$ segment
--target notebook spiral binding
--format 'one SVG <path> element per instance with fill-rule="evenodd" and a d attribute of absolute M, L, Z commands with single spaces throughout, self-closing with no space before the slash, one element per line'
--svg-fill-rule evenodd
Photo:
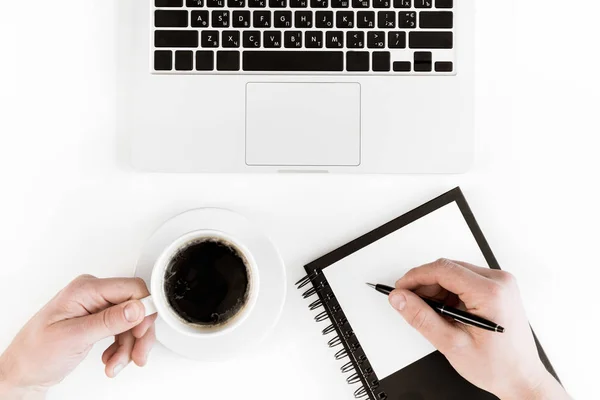
<path fill-rule="evenodd" d="M 314 318 L 317 323 L 332 320 L 330 324 L 322 330 L 322 334 L 326 336 L 335 333 L 337 334 L 328 341 L 328 347 L 333 348 L 342 345 L 343 347 L 335 353 L 335 360 L 341 360 L 347 357 L 351 359 L 341 367 L 341 372 L 345 374 L 354 372 L 345 379 L 350 384 L 362 384 L 359 388 L 355 390 L 354 397 L 358 399 L 384 400 L 388 398 L 387 394 L 379 389 L 380 384 L 368 360 L 342 310 L 321 270 L 316 269 L 296 283 L 298 290 L 310 286 L 301 295 L 306 299 L 316 295 L 319 297 L 308 306 L 311 311 L 320 311 Z"/>

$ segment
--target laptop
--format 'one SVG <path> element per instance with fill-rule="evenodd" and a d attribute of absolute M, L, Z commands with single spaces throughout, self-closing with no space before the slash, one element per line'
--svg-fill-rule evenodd
<path fill-rule="evenodd" d="M 468 170 L 473 156 L 474 0 L 136 0 L 119 2 L 120 24 L 119 88 L 122 130 L 131 136 L 131 162 L 137 170 L 167 172 L 321 172 L 344 173 L 460 173 Z"/>

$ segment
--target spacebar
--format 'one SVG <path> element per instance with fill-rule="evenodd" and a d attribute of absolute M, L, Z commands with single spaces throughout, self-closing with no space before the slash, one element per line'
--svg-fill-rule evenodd
<path fill-rule="evenodd" d="M 276 71 L 287 72 L 285 71 L 300 72 L 339 71 L 343 71 L 343 52 L 339 51 L 243 51 L 243 63 L 242 67 L 244 71 Z"/>

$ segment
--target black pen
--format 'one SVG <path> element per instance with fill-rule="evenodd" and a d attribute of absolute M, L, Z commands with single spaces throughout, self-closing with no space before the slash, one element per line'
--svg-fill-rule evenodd
<path fill-rule="evenodd" d="M 437 312 L 442 315 L 448 316 L 457 321 L 467 325 L 495 332 L 503 333 L 505 328 L 495 323 L 480 317 L 473 315 L 469 313 L 426 298 L 420 297 Z M 373 288 L 383 294 L 388 295 L 395 289 L 385 285 L 367 283 L 367 285 Z"/>

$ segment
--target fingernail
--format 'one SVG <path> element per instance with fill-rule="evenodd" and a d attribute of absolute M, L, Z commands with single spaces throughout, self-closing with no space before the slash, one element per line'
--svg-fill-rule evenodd
<path fill-rule="evenodd" d="M 124 309 L 124 315 L 126 320 L 130 322 L 134 322 L 138 320 L 140 313 L 140 307 L 135 303 L 129 303 Z"/>
<path fill-rule="evenodd" d="M 118 375 L 123 369 L 125 365 L 123 364 L 117 364 L 113 369 L 113 377 Z"/>
<path fill-rule="evenodd" d="M 401 311 L 405 308 L 406 302 L 406 297 L 401 293 L 394 293 L 390 295 L 390 302 L 393 307 L 399 311 Z"/>

